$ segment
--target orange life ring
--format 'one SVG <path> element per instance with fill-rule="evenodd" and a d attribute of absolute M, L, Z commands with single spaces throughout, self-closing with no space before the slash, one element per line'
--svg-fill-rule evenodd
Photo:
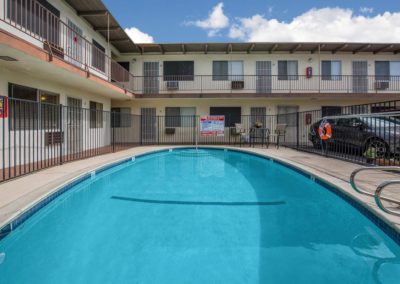
<path fill-rule="evenodd" d="M 319 124 L 318 133 L 321 140 L 327 140 L 331 138 L 332 136 L 332 128 L 330 123 L 326 121 L 322 121 L 320 125 Z"/>

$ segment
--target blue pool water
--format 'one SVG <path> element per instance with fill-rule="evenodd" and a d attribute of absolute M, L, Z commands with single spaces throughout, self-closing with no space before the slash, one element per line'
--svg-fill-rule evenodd
<path fill-rule="evenodd" d="M 105 171 L 77 185 L 42 209 L 0 242 L 0 283 L 217 283 L 400 283 L 400 247 L 365 216 L 329 190 L 308 178 L 279 164 L 263 158 L 238 152 L 204 149 L 197 155 L 186 149 L 148 155 Z"/>

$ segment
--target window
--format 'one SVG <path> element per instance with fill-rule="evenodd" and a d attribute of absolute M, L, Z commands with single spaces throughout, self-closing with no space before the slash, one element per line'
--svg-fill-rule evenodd
<path fill-rule="evenodd" d="M 322 106 L 321 109 L 322 117 L 329 116 L 341 115 L 342 113 L 342 107 L 340 106 Z"/>
<path fill-rule="evenodd" d="M 193 81 L 194 79 L 194 61 L 164 61 L 163 63 L 163 67 L 164 81 Z"/>
<path fill-rule="evenodd" d="M 111 108 L 111 127 L 118 128 L 127 128 L 131 127 L 131 110 L 132 109 L 124 107 L 126 108 Z"/>
<path fill-rule="evenodd" d="M 90 128 L 102 128 L 103 126 L 103 104 L 96 102 L 90 101 Z"/>
<path fill-rule="evenodd" d="M 375 78 L 376 80 L 385 81 L 396 80 L 400 80 L 400 61 L 375 61 Z"/>
<path fill-rule="evenodd" d="M 375 74 L 376 80 L 389 81 L 390 75 L 390 62 L 388 61 L 376 61 L 375 64 Z"/>
<path fill-rule="evenodd" d="M 130 63 L 129 61 L 125 62 L 116 62 L 120 65 L 127 71 L 120 75 L 123 78 L 119 79 L 119 78 L 117 79 L 121 82 L 129 82 Z M 113 77 L 117 76 L 116 73 Z M 113 70 L 112 71 L 113 73 Z"/>
<path fill-rule="evenodd" d="M 288 127 L 292 127 L 297 125 L 297 112 L 299 111 L 299 107 L 297 106 L 278 106 L 278 112 L 277 123 L 282 124 L 287 124 Z"/>
<path fill-rule="evenodd" d="M 104 47 L 97 42 L 98 41 L 93 40 L 92 49 L 92 67 L 93 67 L 103 72 L 105 72 L 105 64 L 106 60 L 105 51 L 106 51 Z"/>
<path fill-rule="evenodd" d="M 341 77 L 341 61 L 322 61 L 321 64 L 321 69 L 322 80 L 332 80 L 334 81 L 343 79 Z"/>
<path fill-rule="evenodd" d="M 225 117 L 225 127 L 234 127 L 236 122 L 237 123 L 241 123 L 241 107 L 210 107 L 210 115 L 224 115 Z"/>
<path fill-rule="evenodd" d="M 69 19 L 67 19 L 67 23 L 68 27 L 66 31 L 66 46 L 64 50 L 66 59 L 73 64 L 81 68 L 84 61 L 83 53 L 84 49 L 84 44 L 85 42 L 83 37 L 83 33 L 82 29 Z"/>
<path fill-rule="evenodd" d="M 251 126 L 254 126 L 256 122 L 261 122 L 263 127 L 266 127 L 266 108 L 264 107 L 251 107 L 250 112 L 250 116 L 251 114 L 250 120 Z"/>
<path fill-rule="evenodd" d="M 338 126 L 349 127 L 359 127 L 364 123 L 358 118 L 340 118 L 342 119 L 338 119 L 337 124 Z"/>
<path fill-rule="evenodd" d="M 40 105 L 41 121 L 42 129 L 51 129 L 58 128 L 59 124 L 59 115 L 60 111 L 59 104 L 59 96 L 56 94 L 46 91 L 39 90 L 38 93 L 39 98 L 41 103 Z"/>
<path fill-rule="evenodd" d="M 9 83 L 9 96 L 11 99 L 9 100 L 10 118 L 9 122 L 11 130 L 19 130 L 23 129 L 27 130 L 32 129 L 53 129 L 59 127 L 59 115 L 60 111 L 59 106 L 59 95 L 54 93 L 20 85 Z"/>
<path fill-rule="evenodd" d="M 196 108 L 194 107 L 166 107 L 165 110 L 166 117 L 165 118 L 165 127 L 194 127 L 196 124 Z"/>
<path fill-rule="evenodd" d="M 243 61 L 213 61 L 213 68 L 212 72 L 214 81 L 242 81 L 244 80 L 243 71 Z"/>
<path fill-rule="evenodd" d="M 298 80 L 298 62 L 296 61 L 278 61 L 278 80 Z"/>

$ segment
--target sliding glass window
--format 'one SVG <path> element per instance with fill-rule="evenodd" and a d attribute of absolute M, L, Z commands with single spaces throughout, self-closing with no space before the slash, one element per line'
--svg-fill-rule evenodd
<path fill-rule="evenodd" d="M 341 61 L 322 61 L 321 64 L 321 72 L 322 80 L 325 80 L 338 81 L 342 80 L 341 63 Z"/>
<path fill-rule="evenodd" d="M 212 70 L 213 74 L 213 81 L 242 81 L 244 80 L 243 61 L 213 61 L 213 66 Z"/>

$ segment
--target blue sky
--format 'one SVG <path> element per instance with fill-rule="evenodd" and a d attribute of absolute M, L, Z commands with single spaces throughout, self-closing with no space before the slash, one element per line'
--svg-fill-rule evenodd
<path fill-rule="evenodd" d="M 203 42 L 268 41 L 276 40 L 285 41 L 316 41 L 320 40 L 333 41 L 339 41 L 344 40 L 389 42 L 400 41 L 400 0 L 342 0 L 338 1 L 312 0 L 248 0 L 244 1 L 232 0 L 219 1 L 203 0 L 147 0 L 143 1 L 121 0 L 103 0 L 115 17 L 124 28 L 132 28 L 129 33 L 135 42 Z"/>

